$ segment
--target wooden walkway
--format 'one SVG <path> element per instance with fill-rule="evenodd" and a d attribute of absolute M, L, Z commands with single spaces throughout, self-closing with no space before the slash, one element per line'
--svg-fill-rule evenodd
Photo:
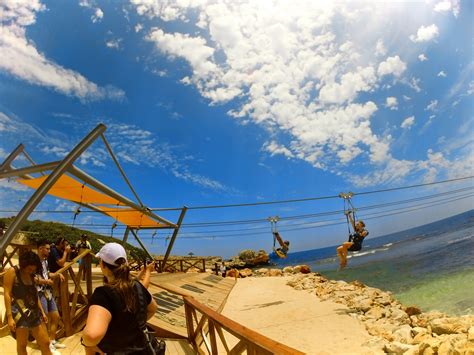
<path fill-rule="evenodd" d="M 191 296 L 201 303 L 220 313 L 224 305 L 226 300 L 236 281 L 232 278 L 224 278 L 210 274 L 204 273 L 191 273 L 189 274 L 171 274 L 157 275 L 152 278 L 149 290 L 159 306 L 157 313 L 148 322 L 157 332 L 161 337 L 182 338 L 187 338 L 187 333 L 184 303 L 182 299 L 178 294 Z"/>
<path fill-rule="evenodd" d="M 158 304 L 158 311 L 148 322 L 156 331 L 159 336 L 165 339 L 167 346 L 166 354 L 194 354 L 194 351 L 187 341 L 187 332 L 185 318 L 184 302 L 180 295 L 188 295 L 193 297 L 198 301 L 218 312 L 222 310 L 229 294 L 236 282 L 233 278 L 224 278 L 206 273 L 165 273 L 163 274 L 153 274 L 149 288 L 150 292 Z M 61 354 L 83 354 L 84 350 L 80 344 L 81 332 L 69 337 L 60 339 L 60 342 L 68 347 L 60 350 Z M 16 354 L 16 341 L 9 335 L 0 338 L 0 354 Z M 28 344 L 28 354 L 41 354 L 35 342 Z M 102 284 L 102 276 L 93 272 L 93 288 Z"/>
<path fill-rule="evenodd" d="M 190 346 L 186 340 L 165 339 L 166 345 L 166 355 L 194 355 L 195 353 L 191 346 Z M 66 349 L 58 349 L 62 355 L 79 355 L 84 354 L 84 349 L 80 343 L 82 332 L 80 332 L 70 337 L 61 339 L 62 344 L 66 345 Z M 2 355 L 16 355 L 16 342 L 14 338 L 10 336 L 0 337 L 0 347 Z M 36 343 L 29 342 L 27 349 L 29 355 L 42 355 Z"/>

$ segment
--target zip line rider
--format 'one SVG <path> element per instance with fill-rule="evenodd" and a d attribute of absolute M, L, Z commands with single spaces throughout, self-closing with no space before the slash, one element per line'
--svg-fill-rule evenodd
<path fill-rule="evenodd" d="M 348 251 L 360 251 L 362 248 L 362 244 L 364 239 L 369 233 L 365 228 L 365 223 L 361 220 L 355 222 L 355 210 L 350 200 L 352 193 L 346 195 L 341 193 L 340 196 L 345 199 L 352 208 L 353 209 L 345 210 L 344 214 L 345 214 L 348 222 L 352 227 L 354 232 L 350 234 L 350 227 L 349 230 L 349 239 L 337 248 L 337 253 L 339 258 L 341 270 L 347 266 L 347 255 Z"/>
<path fill-rule="evenodd" d="M 272 231 L 274 238 L 273 249 L 276 255 L 280 258 L 286 258 L 288 253 L 289 249 L 290 242 L 288 240 L 284 241 L 283 240 L 279 234 L 278 230 L 277 232 L 276 224 L 280 217 L 276 216 L 274 217 L 269 217 L 268 219 L 271 223 L 272 227 Z M 275 248 L 276 243 L 275 243 L 277 240 L 280 246 L 279 248 Z"/>

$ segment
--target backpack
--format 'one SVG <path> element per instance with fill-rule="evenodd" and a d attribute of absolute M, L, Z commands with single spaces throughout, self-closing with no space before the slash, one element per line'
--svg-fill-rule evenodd
<path fill-rule="evenodd" d="M 158 340 L 154 334 L 154 331 L 149 329 L 146 324 L 146 310 L 147 306 L 144 293 L 141 285 L 137 280 L 134 285 L 137 292 L 138 300 L 138 308 L 136 316 L 137 321 L 140 329 L 143 333 L 145 341 L 145 348 L 128 348 L 118 352 L 113 352 L 114 355 L 140 354 L 143 355 L 165 355 L 166 349 L 166 343 L 162 339 Z"/>
<path fill-rule="evenodd" d="M 158 340 L 155 335 L 153 331 L 148 329 L 146 325 L 146 303 L 145 298 L 142 287 L 138 281 L 136 281 L 135 286 L 137 290 L 139 304 L 139 308 L 137 313 L 137 317 L 139 328 L 143 332 L 145 340 L 145 349 L 143 349 L 143 355 L 164 355 L 166 350 L 166 343 L 162 339 Z"/>

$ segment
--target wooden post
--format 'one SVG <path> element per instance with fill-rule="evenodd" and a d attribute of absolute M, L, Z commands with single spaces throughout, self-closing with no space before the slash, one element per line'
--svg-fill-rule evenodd
<path fill-rule="evenodd" d="M 179 261 L 180 265 L 180 271 L 183 272 L 184 272 L 183 261 L 183 259 L 182 259 Z"/>
<path fill-rule="evenodd" d="M 184 303 L 185 308 L 185 312 L 186 324 L 188 335 L 188 341 L 195 346 L 194 335 L 193 322 L 192 311 L 192 307 L 186 302 L 186 298 L 184 298 L 185 304 Z"/>
<path fill-rule="evenodd" d="M 211 354 L 214 355 L 218 355 L 217 345 L 216 338 L 215 328 L 214 323 L 210 318 L 208 321 L 209 331 L 211 350 Z"/>
<path fill-rule="evenodd" d="M 206 261 L 203 257 L 202 261 L 203 267 L 201 272 L 205 272 L 206 270 Z"/>
<path fill-rule="evenodd" d="M 60 302 L 62 314 L 62 317 L 65 329 L 66 336 L 69 336 L 73 334 L 73 331 L 71 321 L 70 313 L 69 294 L 68 283 L 69 285 L 69 277 L 67 272 L 63 272 L 64 280 L 60 282 Z"/>
<path fill-rule="evenodd" d="M 92 270 L 91 272 L 92 264 L 92 255 L 90 254 L 86 254 L 88 255 L 85 255 L 82 261 L 84 264 L 86 275 L 86 280 L 87 296 L 89 300 L 92 295 Z"/>

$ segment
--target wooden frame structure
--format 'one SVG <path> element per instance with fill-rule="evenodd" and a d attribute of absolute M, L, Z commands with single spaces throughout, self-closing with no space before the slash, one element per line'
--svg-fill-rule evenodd
<path fill-rule="evenodd" d="M 5 233 L 0 239 L 0 255 L 4 254 L 7 247 L 11 242 L 23 223 L 47 194 L 54 190 L 55 186 L 63 180 L 73 181 L 77 183 L 82 182 L 82 188 L 86 187 L 90 193 L 102 198 L 117 202 L 116 208 L 104 208 L 99 205 L 88 202 L 79 201 L 72 199 L 68 200 L 99 213 L 110 216 L 117 215 L 116 219 L 131 213 L 138 213 L 145 219 L 152 222 L 147 225 L 137 224 L 127 226 L 123 239 L 124 244 L 130 232 L 151 260 L 152 256 L 135 232 L 139 229 L 173 229 L 173 234 L 160 271 L 164 270 L 167 261 L 185 215 L 187 208 L 183 206 L 177 223 L 171 222 L 157 215 L 143 204 L 121 167 L 104 135 L 106 128 L 104 124 L 99 124 L 80 142 L 67 154 L 63 160 L 37 165 L 25 151 L 23 144 L 18 145 L 0 166 L 0 178 L 17 178 L 27 185 L 35 183 L 34 187 L 36 190 L 17 215 Z M 135 202 L 122 195 L 95 179 L 74 165 L 75 161 L 81 156 L 90 145 L 96 141 L 100 136 L 108 152 L 137 201 Z M 12 164 L 21 153 L 32 165 L 24 168 L 15 169 Z M 40 173 L 45 176 L 35 178 L 30 174 Z M 49 175 L 45 175 L 44 171 L 50 171 Z"/>
<path fill-rule="evenodd" d="M 298 355 L 303 353 L 295 349 L 273 340 L 250 329 L 218 313 L 212 309 L 198 302 L 193 298 L 188 296 L 184 296 L 186 318 L 186 322 L 188 333 L 188 340 L 198 354 L 210 354 L 215 355 L 219 354 L 218 341 L 225 350 L 225 354 L 233 355 L 245 353 L 249 355 L 265 355 L 270 354 L 293 355 Z M 237 343 L 231 349 L 228 340 L 225 336 L 224 331 L 237 338 Z M 198 313 L 202 316 L 198 319 Z"/>

